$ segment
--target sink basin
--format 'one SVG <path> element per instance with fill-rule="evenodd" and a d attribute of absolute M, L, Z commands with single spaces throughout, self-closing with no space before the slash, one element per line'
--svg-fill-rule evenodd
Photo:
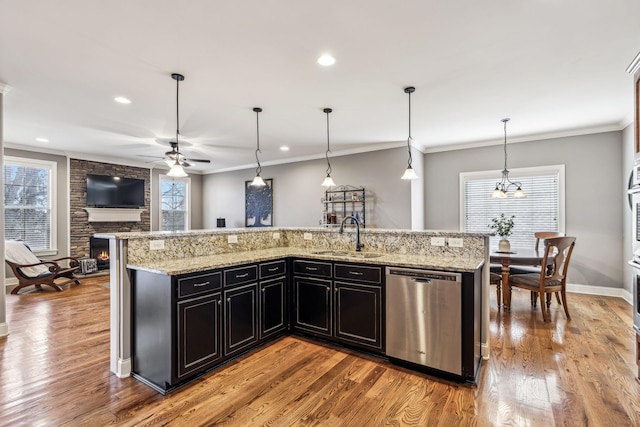
<path fill-rule="evenodd" d="M 324 255 L 337 256 L 342 257 L 365 258 L 374 258 L 381 257 L 383 254 L 373 253 L 362 252 L 348 251 L 324 250 L 322 251 L 316 251 L 312 252 L 313 254 Z"/>

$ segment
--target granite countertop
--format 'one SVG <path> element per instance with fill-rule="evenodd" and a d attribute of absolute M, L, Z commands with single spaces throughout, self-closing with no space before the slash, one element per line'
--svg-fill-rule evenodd
<path fill-rule="evenodd" d="M 249 263 L 269 261 L 289 257 L 336 261 L 353 262 L 361 264 L 386 265 L 404 267 L 442 270 L 458 272 L 474 272 L 483 265 L 484 260 L 475 258 L 453 257 L 366 252 L 358 253 L 354 251 L 334 251 L 318 249 L 306 249 L 291 247 L 280 247 L 282 248 L 265 249 L 242 252 L 230 253 L 146 263 L 142 265 L 127 264 L 127 268 L 167 275 L 178 275 Z"/>

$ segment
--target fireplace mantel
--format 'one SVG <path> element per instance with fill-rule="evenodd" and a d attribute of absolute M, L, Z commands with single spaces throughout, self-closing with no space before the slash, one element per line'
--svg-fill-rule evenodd
<path fill-rule="evenodd" d="M 141 221 L 141 213 L 147 209 L 108 208 L 94 208 L 86 207 L 84 208 L 88 213 L 88 222 L 137 222 Z"/>

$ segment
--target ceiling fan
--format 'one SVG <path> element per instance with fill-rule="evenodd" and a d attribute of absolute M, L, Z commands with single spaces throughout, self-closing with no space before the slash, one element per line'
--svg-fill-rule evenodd
<path fill-rule="evenodd" d="M 180 152 L 179 147 L 180 126 L 179 117 L 179 83 L 184 80 L 184 76 L 177 73 L 172 73 L 171 76 L 176 82 L 176 136 L 175 141 L 170 141 L 171 150 L 166 152 L 164 159 L 171 168 L 170 172 L 166 175 L 176 177 L 187 176 L 182 167 L 186 167 L 190 166 L 190 162 L 210 163 L 210 159 L 188 159 Z"/>

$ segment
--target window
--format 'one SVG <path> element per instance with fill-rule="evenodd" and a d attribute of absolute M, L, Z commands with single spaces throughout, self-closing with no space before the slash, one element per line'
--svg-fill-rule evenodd
<path fill-rule="evenodd" d="M 461 228 L 467 232 L 493 232 L 489 227 L 491 219 L 503 213 L 507 216 L 515 215 L 513 232 L 509 239 L 512 247 L 533 248 L 535 244 L 534 233 L 538 231 L 555 231 L 564 232 L 564 164 L 554 166 L 516 169 L 510 170 L 509 177 L 522 183 L 522 188 L 528 197 L 521 199 L 493 199 L 489 197 L 501 177 L 501 171 L 485 171 L 460 174 L 461 198 Z M 496 248 L 501 237 L 493 236 L 490 240 L 491 247 Z"/>
<path fill-rule="evenodd" d="M 163 231 L 183 231 L 189 229 L 189 178 L 173 178 L 165 175 L 160 175 L 160 210 L 161 214 L 160 221 L 160 229 Z"/>
<path fill-rule="evenodd" d="M 10 157 L 5 157 L 4 174 L 5 239 L 21 240 L 27 243 L 33 251 L 56 251 L 56 222 L 54 205 L 56 184 L 56 162 Z"/>

